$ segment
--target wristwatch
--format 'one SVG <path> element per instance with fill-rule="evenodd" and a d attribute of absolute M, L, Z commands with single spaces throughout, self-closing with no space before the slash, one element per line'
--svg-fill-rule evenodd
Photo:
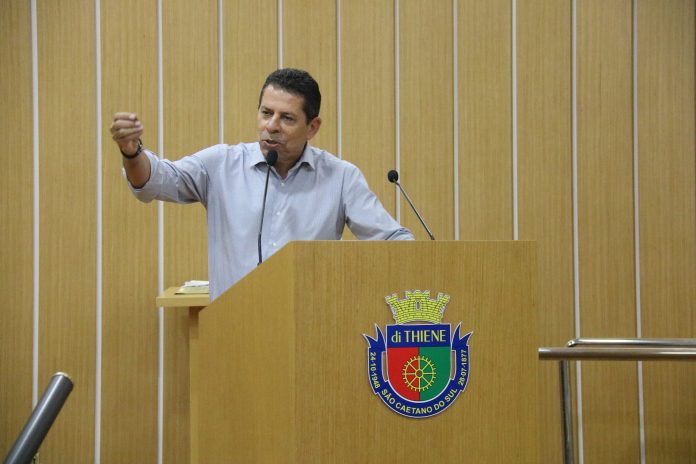
<path fill-rule="evenodd" d="M 144 148 L 141 139 L 138 139 L 138 145 L 135 153 L 130 155 L 127 154 L 120 150 L 123 157 L 127 159 L 133 159 L 140 155 Z"/>

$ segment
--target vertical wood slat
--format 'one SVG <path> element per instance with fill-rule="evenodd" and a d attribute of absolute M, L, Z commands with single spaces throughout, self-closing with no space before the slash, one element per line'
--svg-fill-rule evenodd
<path fill-rule="evenodd" d="M 178 0 L 167 4 L 163 17 L 164 137 L 165 143 L 163 157 L 174 160 L 218 143 L 218 81 L 217 2 L 212 0 L 197 4 L 193 9 L 188 2 Z M 207 274 L 207 243 L 205 211 L 200 205 L 183 206 L 166 203 L 164 210 L 165 248 L 165 287 L 180 284 L 186 279 L 204 279 Z"/>
<path fill-rule="evenodd" d="M 163 14 L 163 40 L 164 130 L 164 158 L 174 160 L 219 142 L 218 47 L 218 5 L 216 0 L 199 1 L 193 9 L 189 2 L 178 0 L 165 3 Z M 165 310 L 164 323 L 164 461 L 168 463 L 185 462 L 189 454 L 189 401 L 187 343 L 188 331 L 187 318 L 178 310 Z M 199 204 L 188 205 L 164 204 L 164 287 L 181 285 L 184 281 L 194 279 L 207 280 L 207 242 L 205 209 Z"/>
<path fill-rule="evenodd" d="M 0 170 L 2 177 L 0 184 L 0 196 L 4 199 L 0 204 L 0 275 L 5 276 L 0 283 L 0 291 L 4 297 L 0 327 L 0 378 L 4 382 L 0 392 L 0 402 L 3 412 L 0 418 L 0 450 L 9 450 L 30 414 L 32 405 L 33 261 L 33 235 L 32 86 L 31 15 L 29 1 L 12 0 L 3 4 L 3 10 L 0 16 L 0 62 L 4 67 L 3 76 L 0 80 L 0 99 L 6 107 L 5 123 L 0 126 L 0 137 L 4 142 L 0 152 Z"/>
<path fill-rule="evenodd" d="M 632 38 L 631 1 L 617 2 L 583 2 L 577 4 L 577 18 L 578 224 L 581 335 L 587 337 L 626 337 L 636 335 L 634 256 L 632 105 Z M 583 363 L 582 380 L 585 457 L 589 462 L 639 462 L 639 443 L 637 403 L 637 375 L 635 363 Z"/>
<path fill-rule="evenodd" d="M 398 96 L 400 103 L 400 179 L 410 196 L 418 201 L 416 205 L 421 211 L 427 211 L 427 222 L 432 233 L 440 240 L 453 239 L 454 233 L 453 119 L 454 104 L 452 94 L 453 41 L 452 36 L 452 1 L 441 0 L 437 2 L 401 1 L 399 9 L 400 92 Z M 406 202 L 401 200 L 401 222 L 412 231 L 417 238 L 427 240 L 428 236 Z"/>
<path fill-rule="evenodd" d="M 571 185 L 571 144 L 570 53 L 571 39 L 570 3 L 553 0 L 535 0 L 518 4 L 518 50 L 518 128 L 519 236 L 520 240 L 536 240 L 539 266 L 539 312 L 544 316 L 540 318 L 540 346 L 561 346 L 574 336 L 572 196 Z M 562 455 L 560 414 L 558 393 L 560 389 L 557 363 L 541 362 L 540 366 L 539 391 L 541 454 L 540 462 L 557 462 Z"/>
<path fill-rule="evenodd" d="M 142 138 L 146 147 L 156 149 L 157 135 L 157 51 L 156 4 L 152 2 L 101 0 L 102 122 L 103 235 L 102 376 L 101 407 L 102 415 L 100 456 L 102 464 L 124 462 L 157 462 L 158 319 L 153 303 L 157 293 L 157 212 L 155 207 L 138 202 L 130 192 L 121 174 L 122 165 L 120 153 L 109 132 L 113 114 L 118 111 L 131 111 L 136 113 L 146 128 Z M 138 32 L 124 35 L 125 30 Z"/>
<path fill-rule="evenodd" d="M 283 0 L 283 52 L 283 67 L 292 67 L 304 69 L 310 73 L 319 84 L 322 97 L 320 114 L 322 123 L 319 133 L 309 143 L 337 155 L 337 96 L 336 75 L 337 63 L 336 42 L 336 3 L 319 0 Z"/>
<path fill-rule="evenodd" d="M 75 388 L 42 447 L 42 454 L 48 462 L 90 462 L 94 457 L 96 278 L 96 183 L 95 60 L 94 5 L 75 1 L 37 3 L 39 82 L 39 99 L 40 175 L 40 252 L 39 381 L 39 391 L 43 390 L 56 370 L 68 373 L 74 381 Z"/>
<path fill-rule="evenodd" d="M 342 2 L 341 50 L 342 110 L 343 138 L 342 158 L 357 165 L 365 176 L 370 186 L 391 214 L 395 216 L 395 189 L 386 179 L 387 172 L 395 167 L 395 128 L 394 109 L 395 105 L 394 34 L 394 23 L 393 6 L 387 2 L 375 2 L 368 0 Z"/>
<path fill-rule="evenodd" d="M 473 0 L 463 0 L 459 5 L 459 114 L 459 195 L 460 237 L 464 240 L 488 240 L 509 239 L 513 237 L 512 189 L 511 88 L 511 2 L 507 0 L 484 2 Z"/>
<path fill-rule="evenodd" d="M 638 7 L 638 122 L 640 213 L 641 293 L 643 334 L 647 337 L 696 337 L 696 325 L 693 314 L 696 296 L 696 177 L 694 78 L 694 61 L 695 9 L 693 1 L 672 0 L 668 1 L 640 1 Z M 696 440 L 691 432 L 696 428 L 696 403 L 692 390 L 696 382 L 696 366 L 684 363 L 644 363 L 646 462 L 690 462 L 696 454 Z"/>
<path fill-rule="evenodd" d="M 257 140 L 255 128 L 256 114 L 260 89 L 267 75 L 277 67 L 278 58 L 277 43 L 277 30 L 274 23 L 277 16 L 277 0 L 246 0 L 234 2 L 226 2 L 223 7 L 224 101 L 225 143 L 233 144 Z"/>

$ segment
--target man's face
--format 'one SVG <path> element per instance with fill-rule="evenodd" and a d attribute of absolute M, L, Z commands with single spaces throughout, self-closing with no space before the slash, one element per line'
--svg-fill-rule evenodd
<path fill-rule="evenodd" d="M 318 131 L 321 121 L 319 117 L 307 122 L 303 108 L 304 98 L 269 85 L 264 89 L 257 115 L 257 131 L 262 152 L 265 156 L 270 150 L 277 150 L 280 161 L 294 161 L 300 156 L 306 142 L 312 138 Z"/>

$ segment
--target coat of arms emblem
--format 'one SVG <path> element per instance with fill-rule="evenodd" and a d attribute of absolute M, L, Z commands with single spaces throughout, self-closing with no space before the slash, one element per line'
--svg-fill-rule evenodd
<path fill-rule="evenodd" d="M 466 387 L 469 375 L 469 341 L 472 331 L 460 338 L 460 323 L 452 334 L 450 324 L 441 323 L 450 296 L 439 292 L 436 299 L 431 299 L 429 291 L 406 291 L 406 298 L 400 301 L 395 294 L 385 297 L 396 323 L 386 326 L 386 339 L 378 325 L 375 338 L 364 335 L 368 343 L 368 374 L 373 392 L 392 410 L 407 417 L 424 418 L 438 414 L 448 408 Z"/>

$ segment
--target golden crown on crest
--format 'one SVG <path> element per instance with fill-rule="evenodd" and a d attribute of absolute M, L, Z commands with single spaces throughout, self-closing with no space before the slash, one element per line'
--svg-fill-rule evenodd
<path fill-rule="evenodd" d="M 392 294 L 384 298 L 391 308 L 393 317 L 397 324 L 403 324 L 416 321 L 438 323 L 442 320 L 445 309 L 447 304 L 450 300 L 450 296 L 439 292 L 436 299 L 430 299 L 430 290 L 424 291 L 417 290 L 413 291 L 406 291 L 406 298 L 402 300 L 397 299 L 397 294 Z"/>

